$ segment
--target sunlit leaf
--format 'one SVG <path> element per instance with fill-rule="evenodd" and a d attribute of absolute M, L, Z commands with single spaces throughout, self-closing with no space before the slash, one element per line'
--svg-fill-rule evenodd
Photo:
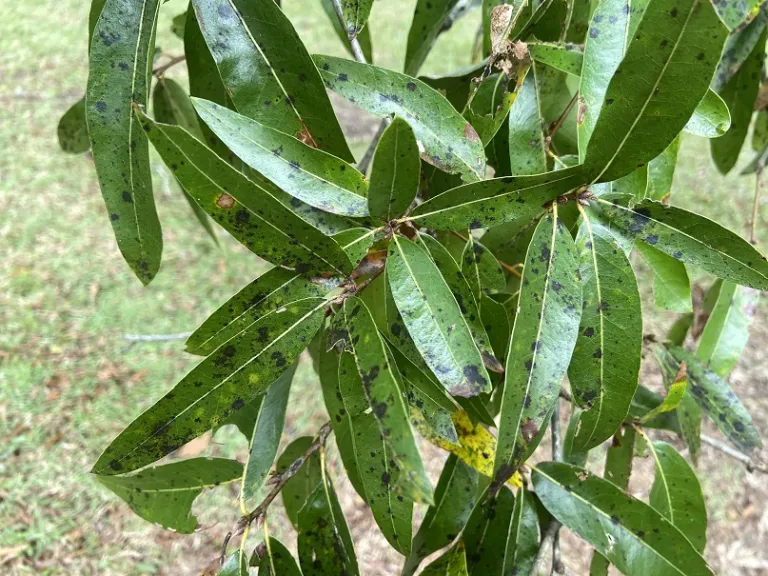
<path fill-rule="evenodd" d="M 463 541 L 459 541 L 458 543 L 426 567 L 421 573 L 424 576 L 467 576 L 467 560 Z"/>
<path fill-rule="evenodd" d="M 716 138 L 721 136 L 729 130 L 731 122 L 729 110 L 722 98 L 713 91 L 709 89 L 705 96 L 695 110 L 693 115 L 685 126 L 685 131 L 692 134 L 708 138 Z"/>

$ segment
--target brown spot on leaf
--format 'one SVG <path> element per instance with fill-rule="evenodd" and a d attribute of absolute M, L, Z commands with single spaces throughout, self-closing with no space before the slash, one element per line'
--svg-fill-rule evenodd
<path fill-rule="evenodd" d="M 229 209 L 233 207 L 235 203 L 234 199 L 230 194 L 224 193 L 217 198 L 216 203 L 220 208 L 225 209 Z"/>

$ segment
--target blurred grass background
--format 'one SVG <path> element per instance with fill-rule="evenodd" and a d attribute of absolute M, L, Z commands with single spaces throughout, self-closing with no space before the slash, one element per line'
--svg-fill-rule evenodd
<path fill-rule="evenodd" d="M 229 296 L 266 269 L 263 263 L 219 230 L 222 248 L 216 248 L 194 219 L 185 200 L 162 165 L 154 164 L 153 176 L 165 243 L 161 272 L 146 289 L 130 272 L 116 248 L 89 156 L 70 156 L 59 151 L 55 129 L 60 115 L 82 95 L 87 77 L 87 3 L 82 0 L 30 0 L 6 4 L 0 26 L 0 252 L 0 442 L 0 574 L 195 574 L 218 553 L 219 542 L 237 515 L 236 492 L 225 489 L 203 494 L 195 506 L 202 530 L 189 537 L 166 533 L 142 521 L 88 475 L 89 468 L 112 437 L 175 383 L 198 360 L 183 353 L 183 341 L 131 345 L 121 335 L 189 332 Z M 685 138 L 675 180 L 674 200 L 743 233 L 749 224 L 753 179 L 718 175 L 708 157 L 707 141 Z M 406 39 L 415 0 L 379 0 L 374 4 L 372 32 L 375 63 L 401 70 Z M 317 0 L 283 0 L 284 8 L 312 53 L 345 54 Z M 427 73 L 444 73 L 468 64 L 480 13 L 475 11 L 442 36 L 423 69 Z M 326 417 L 318 408 L 319 391 L 311 369 L 305 362 L 294 381 L 286 437 L 312 433 Z M 186 8 L 185 0 L 171 0 L 163 5 L 156 43 L 168 54 L 182 54 L 181 41 L 170 33 L 171 18 Z M 208 453 L 229 456 L 246 448 L 244 439 L 230 429 L 218 433 Z M 725 518 L 736 497 L 732 492 L 709 488 L 715 518 Z M 363 574 L 387 574 L 391 570 L 376 563 L 375 545 L 358 548 Z M 730 484 L 743 482 L 743 472 L 735 465 L 724 472 Z M 365 536 L 366 520 L 358 516 L 353 532 Z M 759 402 L 761 429 L 765 431 L 765 402 Z M 647 273 L 641 287 L 648 303 L 650 288 Z M 351 142 L 357 154 L 366 149 L 366 141 Z M 647 331 L 666 316 L 655 313 Z M 183 79 L 183 65 L 168 74 Z M 753 340 L 750 349 L 767 343 Z M 277 521 L 277 534 L 286 528 Z"/>

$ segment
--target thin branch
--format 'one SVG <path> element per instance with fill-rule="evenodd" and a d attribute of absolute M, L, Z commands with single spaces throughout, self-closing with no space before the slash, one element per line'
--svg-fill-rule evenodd
<path fill-rule="evenodd" d="M 563 462 L 563 454 L 561 438 L 560 413 L 560 404 L 558 399 L 555 404 L 551 420 L 550 428 L 552 449 L 552 459 L 557 462 Z M 559 535 L 559 527 L 553 530 L 552 543 L 552 567 L 551 574 L 562 574 L 565 570 L 560 558 Z"/>
<path fill-rule="evenodd" d="M 714 438 L 701 434 L 700 437 L 701 441 L 726 454 L 740 461 L 745 464 L 747 471 L 752 472 L 757 471 L 768 475 L 768 466 L 760 462 L 754 460 L 747 455 Z"/>
<path fill-rule="evenodd" d="M 186 60 L 186 55 L 181 55 L 179 56 L 171 57 L 167 63 L 157 67 L 153 69 L 152 74 L 157 77 L 163 76 L 166 71 L 172 67 Z"/>
<path fill-rule="evenodd" d="M 546 531 L 541 539 L 541 543 L 534 561 L 532 574 L 540 574 L 539 565 L 544 563 L 545 553 L 549 546 L 552 545 L 556 536 L 559 532 L 561 526 L 560 522 L 553 518 L 548 526 Z"/>
<path fill-rule="evenodd" d="M 181 332 L 183 333 L 159 334 L 148 334 L 144 335 L 140 334 L 123 334 L 121 337 L 125 340 L 132 342 L 154 342 L 179 340 L 188 338 L 193 332 Z"/>
<path fill-rule="evenodd" d="M 563 124 L 566 118 L 572 109 L 574 105 L 577 100 L 579 92 L 577 91 L 573 96 L 566 107 L 558 118 L 551 126 L 548 137 L 548 142 L 551 142 Z"/>

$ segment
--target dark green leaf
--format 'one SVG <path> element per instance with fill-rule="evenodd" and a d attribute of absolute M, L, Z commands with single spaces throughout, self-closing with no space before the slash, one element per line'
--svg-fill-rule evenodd
<path fill-rule="evenodd" d="M 488 144 L 497 133 L 507 117 L 510 107 L 515 99 L 515 92 L 509 92 L 509 85 L 510 81 L 506 73 L 496 73 L 486 77 L 473 93 L 471 99 L 464 108 L 463 115 L 470 123 L 480 137 L 484 145 Z"/>
<path fill-rule="evenodd" d="M 102 12 L 107 0 L 91 0 L 89 12 L 89 25 L 88 48 L 90 53 L 90 51 L 94 32 L 99 18 Z"/>
<path fill-rule="evenodd" d="M 717 138 L 726 133 L 729 129 L 731 122 L 729 110 L 724 101 L 714 91 L 710 89 L 695 110 L 693 115 L 685 126 L 685 131 L 692 134 L 708 138 Z"/>
<path fill-rule="evenodd" d="M 653 290 L 655 303 L 657 307 L 674 312 L 683 313 L 692 311 L 691 289 L 688 274 L 684 263 L 644 242 L 637 242 L 635 247 L 653 272 L 654 276 Z"/>
<path fill-rule="evenodd" d="M 431 563 L 421 572 L 422 576 L 467 576 L 467 561 L 463 542 L 459 541 L 456 545 L 442 555 Z"/>
<path fill-rule="evenodd" d="M 564 463 L 548 462 L 533 468 L 532 479 L 537 495 L 549 512 L 569 529 L 593 546 L 623 573 L 630 575 L 652 574 L 656 576 L 679 576 L 683 574 L 710 575 L 715 574 L 685 536 L 650 506 L 626 493 L 611 483 L 593 475 L 587 471 Z"/>
<path fill-rule="evenodd" d="M 630 208 L 599 199 L 602 211 L 621 232 L 651 245 L 685 264 L 700 268 L 719 277 L 759 289 L 768 289 L 768 262 L 755 248 L 734 233 L 710 220 L 691 212 L 651 201 L 645 201 Z"/>
<path fill-rule="evenodd" d="M 184 188 L 217 222 L 248 248 L 272 263 L 295 268 L 298 272 L 325 271 L 349 272 L 352 268 L 349 259 L 338 244 L 304 221 L 279 202 L 271 192 L 274 188 L 268 183 L 257 184 L 233 168 L 202 143 L 181 127 L 158 124 L 139 112 L 140 121 L 160 155 Z"/>
<path fill-rule="evenodd" d="M 255 397 L 265 392 L 274 381 L 289 368 L 308 344 L 321 325 L 325 313 L 326 301 L 318 298 L 309 298 L 289 305 L 283 310 L 268 314 L 215 351 L 189 372 L 171 391 L 135 420 L 110 444 L 94 466 L 94 473 L 110 475 L 132 471 L 155 461 L 220 423 Z"/>
<path fill-rule="evenodd" d="M 421 167 L 418 145 L 412 129 L 402 118 L 396 117 L 383 133 L 375 150 L 371 171 L 368 195 L 368 207 L 371 216 L 388 222 L 393 219 L 402 215 L 414 200 L 418 189 Z"/>
<path fill-rule="evenodd" d="M 159 270 L 162 250 L 162 235 L 153 197 L 147 140 L 132 110 L 135 105 L 146 105 L 148 97 L 148 72 L 152 65 L 153 38 L 160 1 L 156 0 L 107 0 L 95 29 L 91 49 L 85 112 L 95 166 L 101 190 L 120 250 L 130 267 L 145 285 L 152 280 Z"/>
<path fill-rule="evenodd" d="M 419 245 L 399 236 L 394 236 L 389 248 L 387 263 L 387 274 L 393 298 L 410 336 L 429 367 L 452 395 L 468 397 L 490 391 L 490 381 L 479 350 L 474 342 L 471 331 L 449 286 L 427 253 Z"/>
<path fill-rule="evenodd" d="M 649 162 L 648 167 L 648 179 L 646 193 L 646 198 L 657 201 L 662 201 L 669 197 L 671 191 L 680 143 L 680 138 L 678 135 L 672 142 L 661 154 Z"/>
<path fill-rule="evenodd" d="M 191 512 L 192 503 L 204 488 L 211 488 L 220 484 L 239 480 L 243 473 L 243 467 L 238 461 L 216 458 L 195 458 L 149 468 L 135 474 L 124 476 L 97 476 L 97 480 L 125 501 L 137 515 L 148 521 L 181 533 L 192 533 L 197 526 L 197 520 Z"/>
<path fill-rule="evenodd" d="M 635 276 L 629 260 L 610 231 L 585 212 L 576 241 L 580 257 L 580 273 L 583 283 L 584 303 L 579 332 L 568 373 L 575 404 L 589 409 L 582 413 L 580 428 L 573 441 L 575 451 L 585 451 L 595 447 L 612 436 L 626 417 L 638 383 L 642 345 L 642 325 L 641 304 Z"/>
<path fill-rule="evenodd" d="M 587 464 L 588 452 L 573 449 L 573 440 L 580 426 L 580 420 L 583 413 L 579 406 L 573 405 L 569 423 L 563 441 L 563 451 L 564 461 L 577 466 L 583 467 Z"/>
<path fill-rule="evenodd" d="M 408 36 L 404 69 L 405 73 L 411 76 L 416 76 L 442 29 L 444 24 L 458 0 L 417 0 Z"/>
<path fill-rule="evenodd" d="M 265 555 L 261 560 L 259 568 L 259 576 L 302 576 L 301 572 L 294 558 L 284 544 L 275 538 L 271 536 L 265 539 Z"/>
<path fill-rule="evenodd" d="M 481 318 L 490 343 L 495 356 L 503 358 L 508 348 L 511 328 L 509 315 L 504 305 L 500 303 L 491 296 L 481 295 Z"/>
<path fill-rule="evenodd" d="M 509 147 L 510 170 L 513 175 L 526 175 L 539 174 L 547 171 L 547 157 L 544 127 L 536 78 L 536 66 L 531 66 L 527 72 L 519 88 L 509 113 L 509 129 L 508 133 Z"/>
<path fill-rule="evenodd" d="M 81 154 L 87 152 L 90 148 L 90 143 L 86 121 L 85 113 L 85 96 L 71 106 L 60 119 L 57 129 L 58 142 L 61 149 L 65 152 L 76 154 Z"/>
<path fill-rule="evenodd" d="M 660 154 L 683 128 L 706 93 L 721 53 L 727 32 L 710 3 L 704 0 L 651 0 L 607 88 L 584 158 L 585 170 L 601 181 L 612 181 L 634 170 Z M 590 28 L 590 36 L 604 34 L 614 29 L 624 34 L 626 24 L 612 23 L 608 20 Z M 588 42 L 585 54 L 590 51 Z"/>
<path fill-rule="evenodd" d="M 291 135 L 348 161 L 354 161 L 316 69 L 309 55 L 290 22 L 273 0 L 192 0 L 207 44 L 216 62 L 226 90 L 240 113 L 262 124 Z"/>
<path fill-rule="evenodd" d="M 171 27 L 171 31 L 174 35 L 183 40 L 185 35 L 185 26 L 187 19 L 187 10 L 173 17 Z"/>
<path fill-rule="evenodd" d="M 321 461 L 316 451 L 303 463 L 296 474 L 288 479 L 281 492 L 284 508 L 291 523 L 295 529 L 299 531 L 299 512 L 315 491 L 322 483 Z M 286 447 L 276 463 L 276 470 L 278 474 L 282 473 L 304 455 L 313 442 L 313 437 L 303 436 L 298 438 Z"/>
<path fill-rule="evenodd" d="M 455 109 L 460 110 L 464 107 L 468 99 L 473 83 L 473 79 L 480 77 L 487 64 L 487 59 L 478 63 L 470 65 L 443 76 L 431 75 L 420 76 L 419 79 L 423 82 L 441 93 L 445 96 Z"/>
<path fill-rule="evenodd" d="M 535 42 L 528 42 L 528 47 L 531 58 L 535 61 L 575 76 L 581 76 L 584 53 L 584 47 L 580 45 L 568 43 L 563 44 L 557 43 Z"/>
<path fill-rule="evenodd" d="M 546 215 L 539 223 L 529 246 L 526 256 L 517 314 L 514 322 L 507 359 L 494 470 L 494 482 L 497 487 L 513 474 L 517 467 L 524 462 L 536 438 L 548 419 L 558 395 L 577 338 L 582 307 L 582 288 L 577 276 L 577 259 L 572 236 L 558 218 L 555 204 L 555 213 Z"/>
<path fill-rule="evenodd" d="M 389 70 L 334 57 L 315 55 L 314 59 L 328 88 L 375 115 L 385 117 L 397 114 L 409 124 L 423 148 L 422 157 L 425 161 L 449 173 L 458 173 L 467 181 L 476 181 L 484 177 L 485 161 L 483 145 L 475 130 L 459 114 L 444 97 L 420 80 Z"/>
<path fill-rule="evenodd" d="M 476 300 L 479 304 L 481 295 L 487 295 L 503 291 L 506 285 L 504 274 L 496 258 L 492 253 L 470 234 L 462 254 L 461 263 L 461 270 L 468 283 Z"/>
<path fill-rule="evenodd" d="M 195 109 L 212 131 L 244 162 L 290 195 L 324 211 L 347 216 L 366 216 L 368 211 L 366 198 L 368 183 L 364 176 L 350 165 L 330 154 L 307 145 L 281 131 L 259 123 L 219 105 L 205 100 L 193 99 Z"/>
<path fill-rule="evenodd" d="M 322 7 L 330 21 L 337 35 L 344 45 L 349 54 L 354 56 L 346 31 L 339 20 L 333 4 L 334 0 L 321 0 Z M 369 26 L 357 34 L 357 38 L 367 62 L 372 62 L 372 48 L 370 32 Z"/>
<path fill-rule="evenodd" d="M 342 11 L 346 33 L 349 38 L 355 38 L 364 28 L 367 22 L 373 4 L 373 0 L 341 0 Z"/>

